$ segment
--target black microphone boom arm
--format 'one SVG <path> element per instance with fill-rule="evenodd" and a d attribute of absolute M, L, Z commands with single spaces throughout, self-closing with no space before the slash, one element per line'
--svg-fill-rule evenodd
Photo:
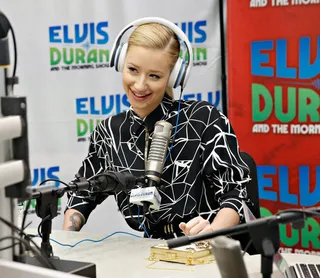
<path fill-rule="evenodd" d="M 244 233 L 249 232 L 262 225 L 275 226 L 279 224 L 285 224 L 299 222 L 303 219 L 303 220 L 313 214 L 320 213 L 320 208 L 313 208 L 309 209 L 304 209 L 292 211 L 288 210 L 288 211 L 285 210 L 278 214 L 272 216 L 260 218 L 253 221 L 249 223 L 240 224 L 230 228 L 221 229 L 213 232 L 207 233 L 191 236 L 185 236 L 173 239 L 167 240 L 167 244 L 169 248 L 174 248 L 190 244 L 196 242 L 211 239 L 218 236 L 230 236 Z"/>
<path fill-rule="evenodd" d="M 128 192 L 130 190 L 135 187 L 138 179 L 134 175 L 129 172 L 114 172 L 108 171 L 101 174 L 94 176 L 91 180 L 87 180 L 81 177 L 78 181 L 73 181 L 69 183 L 69 186 L 72 191 L 76 191 L 85 190 L 85 189 L 90 190 L 94 192 L 107 192 L 116 193 L 122 191 Z"/>

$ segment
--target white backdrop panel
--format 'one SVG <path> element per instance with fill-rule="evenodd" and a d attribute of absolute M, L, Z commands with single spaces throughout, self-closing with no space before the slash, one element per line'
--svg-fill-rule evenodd
<path fill-rule="evenodd" d="M 90 122 L 92 122 L 91 131 L 99 120 L 129 108 L 121 83 L 121 75 L 112 68 L 108 68 L 108 53 L 117 34 L 123 27 L 132 21 L 145 16 L 157 16 L 167 18 L 182 28 L 189 38 L 194 49 L 194 66 L 187 86 L 184 91 L 184 98 L 203 99 L 216 104 L 221 110 L 221 82 L 219 9 L 217 0 L 161 0 L 107 0 L 94 0 L 90 1 L 80 0 L 31 0 L 27 1 L 11 0 L 0 0 L 0 8 L 9 18 L 14 28 L 18 46 L 18 66 L 17 73 L 21 83 L 15 87 L 15 94 L 27 95 L 28 105 L 30 161 L 34 185 L 46 178 L 58 178 L 67 182 L 74 176 L 87 152 L 88 146 L 87 138 L 90 133 Z M 132 232 L 118 211 L 114 199 L 110 197 L 92 213 L 84 231 L 99 231 L 109 233 L 119 230 Z M 62 226 L 63 216 L 61 215 L 53 220 L 53 228 L 59 230 Z M 27 219 L 33 221 L 32 227 L 37 225 L 41 221 L 32 213 Z M 77 29 L 82 36 L 87 29 L 87 36 L 83 36 L 83 40 L 76 38 Z M 65 196 L 61 204 L 61 213 L 65 206 Z M 80 66 L 93 67 L 84 69 L 71 69 Z M 73 61 L 68 65 L 65 61 L 72 57 Z M 179 90 L 175 90 L 175 97 L 179 97 Z M 63 59 L 63 51 L 66 51 L 66 59 Z M 49 57 L 53 52 L 53 59 Z M 102 61 L 98 59 L 102 54 Z M 57 56 L 61 56 L 58 62 Z"/>

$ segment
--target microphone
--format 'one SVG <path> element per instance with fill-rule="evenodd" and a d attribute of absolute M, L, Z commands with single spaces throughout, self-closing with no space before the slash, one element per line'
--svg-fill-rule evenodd
<path fill-rule="evenodd" d="M 241 251 L 241 246 L 239 241 L 229 238 L 225 236 L 220 236 L 215 238 L 211 241 L 212 251 L 216 260 L 220 273 L 222 278 L 232 278 L 236 277 L 241 278 L 248 278 L 248 274 Z"/>
<path fill-rule="evenodd" d="M 166 157 L 168 147 L 172 131 L 172 125 L 164 120 L 156 122 L 149 153 L 149 155 L 146 164 L 146 173 L 145 171 L 146 176 L 150 181 L 149 185 L 154 185 L 154 181 L 156 184 L 160 183 L 160 179 L 163 169 Z"/>
<path fill-rule="evenodd" d="M 76 180 L 69 183 L 67 187 L 63 188 L 68 191 L 72 191 L 87 190 L 91 191 L 91 193 L 116 193 L 122 191 L 127 192 L 136 186 L 137 179 L 134 175 L 127 171 L 123 172 L 115 172 L 107 171 L 93 177 L 91 180 L 87 180 L 86 178 L 80 177 Z"/>
<path fill-rule="evenodd" d="M 148 157 L 146 163 L 145 176 L 147 180 L 147 187 L 141 187 L 131 190 L 130 203 L 139 205 L 143 205 L 145 214 L 149 209 L 149 207 L 155 210 L 159 209 L 161 201 L 161 197 L 156 187 L 160 182 L 162 173 L 166 158 L 167 151 L 169 143 L 173 128 L 171 124 L 163 120 L 156 122 Z"/>

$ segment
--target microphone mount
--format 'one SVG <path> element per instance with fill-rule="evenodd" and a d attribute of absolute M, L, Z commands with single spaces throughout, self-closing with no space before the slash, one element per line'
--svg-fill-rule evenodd
<path fill-rule="evenodd" d="M 85 263 L 65 260 L 61 260 L 57 257 L 53 256 L 53 250 L 50 241 L 50 235 L 52 231 L 52 221 L 58 214 L 58 200 L 67 192 L 74 192 L 84 190 L 88 190 L 90 194 L 95 195 L 112 192 L 112 193 L 122 191 L 127 192 L 133 188 L 139 183 L 146 181 L 145 177 L 141 178 L 137 178 L 128 172 L 106 172 L 97 175 L 89 180 L 76 174 L 76 179 L 67 184 L 59 181 L 63 186 L 58 187 L 51 185 L 29 186 L 26 191 L 32 197 L 27 200 L 36 199 L 36 206 L 35 210 L 38 217 L 42 219 L 40 225 L 42 230 L 38 229 L 41 237 L 41 249 L 42 255 L 47 257 L 57 268 L 59 270 L 65 272 L 70 272 L 70 270 L 80 275 L 84 273 L 90 277 L 96 277 L 95 265 L 89 263 Z M 33 265 L 38 265 L 38 262 L 35 257 L 31 257 L 22 255 L 16 258 L 18 261 Z M 58 181 L 54 179 L 47 179 L 41 183 L 48 181 Z"/>
<path fill-rule="evenodd" d="M 100 174 L 89 180 L 83 177 L 77 176 L 75 180 L 64 186 L 59 187 L 45 186 L 31 186 L 27 189 L 31 195 L 31 199 L 36 199 L 36 206 L 35 210 L 38 217 L 42 218 L 41 231 L 41 235 L 42 241 L 40 246 L 44 256 L 51 257 L 53 254 L 50 242 L 50 236 L 52 228 L 52 221 L 58 214 L 58 200 L 67 192 L 74 192 L 84 190 L 89 190 L 91 195 L 97 195 L 103 193 L 112 193 L 122 191 L 128 192 L 138 184 L 143 178 L 137 178 L 128 172 L 105 172 Z M 46 180 L 50 182 L 50 179 Z"/>

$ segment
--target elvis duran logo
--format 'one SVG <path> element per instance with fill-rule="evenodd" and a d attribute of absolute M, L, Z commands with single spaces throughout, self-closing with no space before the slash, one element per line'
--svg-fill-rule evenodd
<path fill-rule="evenodd" d="M 200 44 L 203 44 L 207 39 L 207 22 L 206 20 L 203 20 L 194 22 L 193 21 L 176 23 L 175 24 L 182 29 L 182 30 L 186 35 L 188 39 L 193 46 L 193 66 L 206 66 L 207 64 L 207 48 L 204 47 Z M 181 51 L 180 56 L 181 56 L 185 59 L 187 59 L 188 54 Z"/>
<path fill-rule="evenodd" d="M 78 142 L 83 142 L 87 141 L 90 135 L 98 124 L 102 120 L 125 111 L 129 109 L 130 105 L 126 94 L 108 94 L 100 97 L 94 96 L 84 97 L 75 99 L 75 109 L 77 117 L 76 121 L 77 139 Z M 220 91 L 216 91 L 215 93 L 211 92 L 203 93 L 196 93 L 184 94 L 183 97 L 184 100 L 203 100 L 207 101 L 217 107 L 218 109 L 221 108 L 221 95 Z"/>
<path fill-rule="evenodd" d="M 77 70 L 101 68 L 109 67 L 110 55 L 112 44 L 110 44 L 108 29 L 110 27 L 108 21 L 102 21 L 100 22 L 94 22 L 80 23 L 68 25 L 55 25 L 48 28 L 50 48 L 50 63 L 51 71 L 70 70 Z M 183 31 L 187 36 L 189 40 L 192 44 L 196 45 L 193 49 L 194 58 L 193 61 L 194 66 L 198 66 L 207 65 L 207 49 L 199 45 L 205 42 L 207 38 L 207 20 L 192 22 L 182 22 L 176 23 Z M 180 55 L 186 57 L 188 54 L 181 51 Z"/>
<path fill-rule="evenodd" d="M 259 193 L 260 200 L 265 200 L 274 204 L 279 203 L 284 204 L 290 207 L 311 207 L 315 206 L 319 203 L 320 189 L 320 166 L 311 166 L 303 165 L 296 167 L 290 167 L 286 165 L 277 166 L 269 165 L 258 165 L 257 170 Z M 281 251 L 288 253 L 303 253 L 307 254 L 320 255 L 320 243 L 319 239 L 320 233 L 320 224 L 316 219 L 310 218 L 305 219 L 305 225 L 301 230 L 290 225 L 280 225 L 280 237 L 282 244 L 286 247 L 282 247 Z M 292 184 L 290 178 L 294 171 L 298 172 L 297 184 Z M 261 216 L 269 216 L 273 213 L 266 208 L 261 207 Z M 297 245 L 299 243 L 301 244 L 301 248 L 306 248 L 314 251 L 310 251 L 292 247 Z M 293 186 L 297 186 L 298 190 L 296 192 L 292 192 Z M 275 189 L 275 185 L 279 187 L 279 190 Z M 315 180 L 313 174 L 315 171 Z"/>
<path fill-rule="evenodd" d="M 320 127 L 319 111 L 320 103 L 319 94 L 320 86 L 320 35 L 317 39 L 309 37 L 301 37 L 298 41 L 285 39 L 256 41 L 251 42 L 251 73 L 254 79 L 259 81 L 252 83 L 252 121 L 253 123 L 252 132 L 257 133 L 293 134 L 306 135 L 320 135 Z M 296 46 L 299 53 L 288 51 Z"/>
<path fill-rule="evenodd" d="M 109 40 L 108 29 L 109 25 L 108 21 L 103 21 L 101 22 L 93 22 L 68 25 L 57 25 L 49 27 L 50 61 L 51 71 L 68 70 L 91 69 L 109 67 L 110 51 L 107 47 Z"/>

